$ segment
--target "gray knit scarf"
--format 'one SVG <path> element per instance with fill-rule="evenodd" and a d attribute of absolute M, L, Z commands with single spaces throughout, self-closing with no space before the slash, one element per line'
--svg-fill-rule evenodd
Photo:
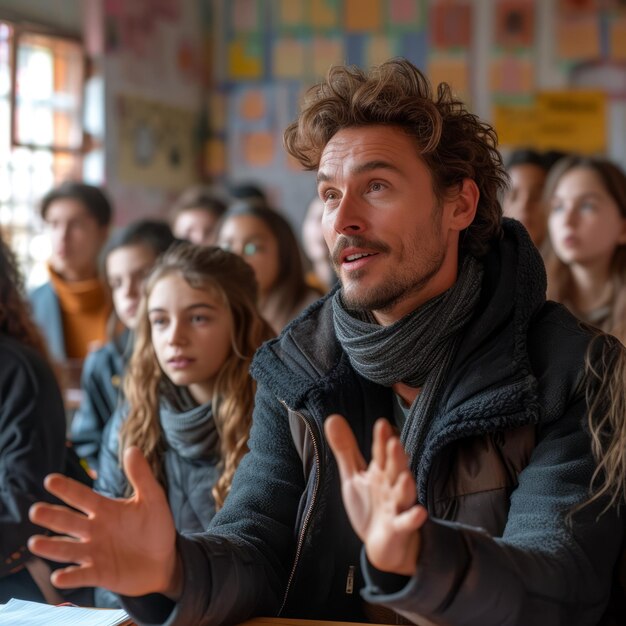
<path fill-rule="evenodd" d="M 457 280 L 453 286 L 390 326 L 381 326 L 373 322 L 370 314 L 346 310 L 339 289 L 333 297 L 334 326 L 337 337 L 355 370 L 363 377 L 385 387 L 400 382 L 422 389 L 411 407 L 401 434 L 401 440 L 410 458 L 411 469 L 416 476 L 426 433 L 434 412 L 443 381 L 454 356 L 464 328 L 473 313 L 480 294 L 483 272 L 482 264 L 469 254 L 464 260 Z"/>

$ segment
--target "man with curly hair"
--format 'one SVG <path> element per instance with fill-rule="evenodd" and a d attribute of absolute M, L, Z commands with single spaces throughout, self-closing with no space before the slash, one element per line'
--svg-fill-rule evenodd
<path fill-rule="evenodd" d="M 605 609 L 623 530 L 609 498 L 624 486 L 601 477 L 590 500 L 589 491 L 596 466 L 584 422 L 589 416 L 582 380 L 591 337 L 563 308 L 545 301 L 545 275 L 541 259 L 522 226 L 502 219 L 498 198 L 506 183 L 493 129 L 466 110 L 443 84 L 434 95 L 425 76 L 409 62 L 397 58 L 365 73 L 355 68 L 333 67 L 326 80 L 309 91 L 298 119 L 285 132 L 286 147 L 306 168 L 317 171 L 318 192 L 324 203 L 323 231 L 341 285 L 303 314 L 257 353 L 252 370 L 258 384 L 249 453 L 241 463 L 224 507 L 205 534 L 176 537 L 163 497 L 137 450 L 128 452 L 124 464 L 136 496 L 125 502 L 108 501 L 58 476 L 48 479 L 48 489 L 89 516 L 41 504 L 31 511 L 35 522 L 72 535 L 66 542 L 36 537 L 29 544 L 35 553 L 78 564 L 54 575 L 55 585 L 101 585 L 125 595 L 124 604 L 139 623 L 230 624 L 258 615 L 393 623 L 503 625 L 598 623 Z M 601 337 L 605 363 L 617 372 L 624 355 L 616 345 Z"/>

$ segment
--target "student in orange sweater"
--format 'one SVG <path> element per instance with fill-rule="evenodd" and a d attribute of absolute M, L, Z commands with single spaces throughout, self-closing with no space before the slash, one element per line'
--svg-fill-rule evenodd
<path fill-rule="evenodd" d="M 42 199 L 41 214 L 49 230 L 52 246 L 52 254 L 49 264 L 50 280 L 29 294 L 34 317 L 46 340 L 49 351 L 54 360 L 62 364 L 70 360 L 83 360 L 92 347 L 100 345 L 106 338 L 106 324 L 111 309 L 110 298 L 99 276 L 98 267 L 98 255 L 107 238 L 112 215 L 111 205 L 103 191 L 96 187 L 76 182 L 66 182 L 52 190 Z"/>

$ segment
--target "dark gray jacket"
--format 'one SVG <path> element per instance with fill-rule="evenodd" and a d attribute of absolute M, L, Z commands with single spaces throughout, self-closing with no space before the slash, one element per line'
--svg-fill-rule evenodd
<path fill-rule="evenodd" d="M 118 339 L 109 342 L 99 349 L 89 354 L 84 363 L 81 378 L 82 399 L 79 407 L 73 417 L 71 424 L 70 437 L 79 456 L 87 461 L 91 469 L 98 470 L 98 458 L 105 426 L 117 408 L 122 394 L 122 379 L 131 347 L 130 331 L 125 331 Z"/>
<path fill-rule="evenodd" d="M 414 577 L 385 576 L 369 567 L 342 507 L 336 464 L 322 434 L 322 422 L 329 413 L 340 412 L 348 418 L 366 458 L 370 455 L 372 426 L 377 417 L 392 415 L 392 392 L 357 376 L 334 336 L 330 299 L 314 305 L 257 354 L 252 370 L 259 383 L 249 452 L 238 469 L 229 498 L 207 533 L 177 539 L 186 574 L 182 599 L 175 605 L 160 597 L 125 599 L 125 606 L 141 624 L 233 624 L 255 615 L 280 615 L 306 618 L 364 620 L 363 599 L 388 607 L 419 623 L 492 626 L 590 625 L 598 623 L 608 600 L 611 575 L 623 534 L 614 511 L 596 520 L 598 507 L 587 507 L 568 525 L 565 518 L 573 506 L 585 500 L 594 466 L 584 422 L 586 405 L 579 386 L 590 336 L 562 306 L 544 302 L 545 276 L 538 254 L 522 228 L 507 222 L 506 235 L 485 258 L 485 274 L 478 310 L 466 331 L 445 384 L 442 401 L 431 424 L 418 476 L 420 499 L 432 514 L 422 531 L 423 544 Z"/>

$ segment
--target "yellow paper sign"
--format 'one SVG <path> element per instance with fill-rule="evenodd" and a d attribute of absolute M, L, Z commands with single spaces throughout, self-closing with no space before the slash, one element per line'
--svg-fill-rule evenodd
<path fill-rule="evenodd" d="M 607 148 L 606 107 L 606 99 L 604 93 L 592 91 L 556 91 L 539 93 L 536 100 L 538 125 L 537 130 L 537 146 L 542 149 L 556 149 L 588 154 L 603 153 Z"/>

